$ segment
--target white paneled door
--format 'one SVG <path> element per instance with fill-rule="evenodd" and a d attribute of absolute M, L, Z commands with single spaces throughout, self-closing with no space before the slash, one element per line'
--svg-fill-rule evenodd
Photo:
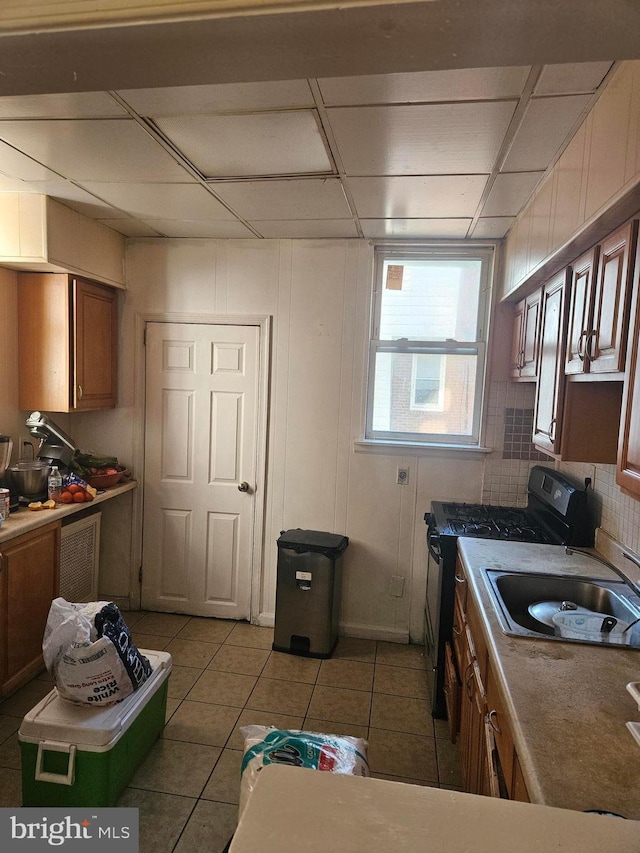
<path fill-rule="evenodd" d="M 142 605 L 145 609 L 238 619 L 249 619 L 252 567 L 259 357 L 259 328 L 255 326 L 160 323 L 147 323 L 143 570 L 142 583 Z"/>

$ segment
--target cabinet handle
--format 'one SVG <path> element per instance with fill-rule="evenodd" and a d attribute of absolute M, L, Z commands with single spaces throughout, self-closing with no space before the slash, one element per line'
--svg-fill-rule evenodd
<path fill-rule="evenodd" d="M 491 726 L 495 733 L 501 734 L 501 729 L 497 721 L 498 713 L 496 709 L 492 709 L 488 715 L 488 720 Z"/>
<path fill-rule="evenodd" d="M 460 636 L 462 632 L 459 628 L 457 628 L 455 624 L 452 627 L 452 633 L 457 636 Z"/>
<path fill-rule="evenodd" d="M 594 361 L 597 356 L 597 330 L 594 329 L 589 332 L 586 339 L 585 346 L 585 357 L 590 361 Z M 592 345 L 595 341 L 595 348 L 592 347 Z"/>
<path fill-rule="evenodd" d="M 554 417 L 551 421 L 549 425 L 548 433 L 550 441 L 553 442 L 555 441 L 555 436 L 554 434 L 555 430 L 555 426 L 557 419 Z"/>
<path fill-rule="evenodd" d="M 83 390 L 82 385 L 78 384 L 77 387 L 77 391 L 78 399 L 82 399 L 83 395 Z"/>
<path fill-rule="evenodd" d="M 587 334 L 586 330 L 583 330 L 580 334 L 577 344 L 577 355 L 580 361 L 584 361 L 584 353 L 582 345 L 585 337 Z"/>
<path fill-rule="evenodd" d="M 465 672 L 465 686 L 468 699 L 471 700 L 473 699 L 473 695 L 471 683 L 472 682 L 474 673 L 473 668 L 473 662 L 469 663 Z"/>
<path fill-rule="evenodd" d="M 456 582 L 461 584 L 466 582 L 464 577 L 460 577 L 456 572 L 454 575 L 454 577 Z"/>

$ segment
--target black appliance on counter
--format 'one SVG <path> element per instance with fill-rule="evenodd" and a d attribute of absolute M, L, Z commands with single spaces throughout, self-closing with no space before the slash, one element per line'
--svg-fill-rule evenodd
<path fill-rule="evenodd" d="M 431 512 L 424 515 L 427 526 L 428 561 L 425 612 L 425 648 L 432 665 L 431 695 L 433 717 L 443 719 L 447 717 L 444 693 L 445 645 L 452 638 L 457 540 L 459 536 L 520 542 L 556 544 L 587 547 L 594 544 L 594 528 L 587 505 L 588 479 L 582 489 L 554 470 L 543 466 L 534 466 L 530 472 L 528 484 L 528 500 L 526 508 L 432 501 Z"/>

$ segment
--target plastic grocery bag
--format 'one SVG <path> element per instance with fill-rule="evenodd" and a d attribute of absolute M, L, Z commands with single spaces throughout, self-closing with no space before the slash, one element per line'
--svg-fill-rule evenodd
<path fill-rule="evenodd" d="M 361 738 L 296 730 L 282 730 L 272 727 L 251 725 L 240 728 L 244 741 L 244 753 L 241 768 L 240 815 L 250 794 L 255 786 L 258 774 L 263 766 L 273 763 L 284 764 L 346 775 L 370 776 L 367 755 L 368 742 Z"/>
<path fill-rule="evenodd" d="M 43 640 L 43 655 L 46 668 L 53 675 L 60 696 L 73 702 L 102 707 L 121 701 L 136 690 L 153 671 L 148 659 L 138 651 L 118 607 L 112 602 L 103 601 L 84 603 L 71 603 L 62 598 L 52 600 Z"/>

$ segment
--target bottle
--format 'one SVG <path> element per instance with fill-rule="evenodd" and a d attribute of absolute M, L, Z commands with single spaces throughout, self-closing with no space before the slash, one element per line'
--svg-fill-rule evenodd
<path fill-rule="evenodd" d="M 51 469 L 48 479 L 48 498 L 57 504 L 61 502 L 62 481 L 62 477 L 57 467 L 53 466 Z"/>

